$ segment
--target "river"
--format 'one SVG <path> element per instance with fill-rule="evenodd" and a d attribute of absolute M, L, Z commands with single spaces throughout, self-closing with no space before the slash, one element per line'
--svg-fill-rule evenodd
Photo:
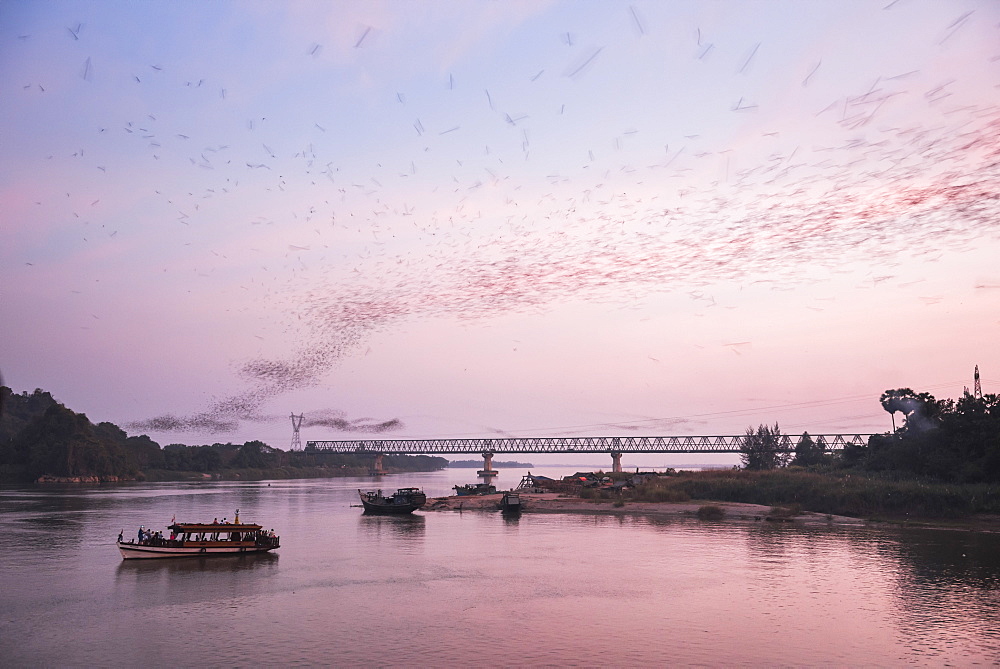
<path fill-rule="evenodd" d="M 450 470 L 367 479 L 131 484 L 76 488 L 6 487 L 0 493 L 0 653 L 4 666 L 245 666 L 250 665 L 441 666 L 864 665 L 960 665 L 1000 663 L 1000 535 L 896 528 L 801 527 L 745 522 L 701 522 L 692 518 L 526 513 L 516 520 L 485 512 L 422 512 L 402 518 L 361 515 L 356 488 L 420 486 L 431 496 L 446 495 L 454 484 L 474 481 L 474 469 Z M 237 508 L 244 522 L 259 522 L 281 534 L 281 549 L 268 555 L 123 562 L 113 544 L 120 529 L 131 538 L 140 524 L 162 530 L 170 521 L 199 522 L 232 515 Z M 524 471 L 502 470 L 498 488 L 515 486 Z M 532 471 L 554 476 L 573 471 L 550 467 Z"/>

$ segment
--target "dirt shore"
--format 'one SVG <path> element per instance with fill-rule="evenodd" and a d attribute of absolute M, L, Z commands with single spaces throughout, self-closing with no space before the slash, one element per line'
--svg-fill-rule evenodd
<path fill-rule="evenodd" d="M 524 513 L 590 513 L 619 515 L 634 514 L 665 516 L 697 517 L 698 509 L 706 505 L 714 505 L 724 510 L 724 520 L 751 521 L 792 522 L 796 524 L 848 525 L 857 526 L 865 525 L 866 521 L 855 518 L 807 512 L 788 518 L 777 518 L 770 515 L 771 507 L 753 504 L 700 501 L 678 502 L 626 502 L 621 506 L 615 506 L 612 501 L 600 500 L 587 500 L 555 493 L 527 493 L 521 492 L 520 496 Z M 501 497 L 499 493 L 494 495 L 433 498 L 423 507 L 424 511 L 496 510 Z"/>
<path fill-rule="evenodd" d="M 1000 516 L 982 514 L 966 518 L 949 519 L 931 518 L 884 518 L 873 520 L 810 512 L 805 512 L 789 517 L 771 515 L 772 507 L 754 504 L 697 500 L 685 502 L 625 502 L 621 507 L 608 500 L 588 500 L 559 493 L 543 493 L 521 492 L 520 496 L 524 513 L 587 513 L 592 514 L 668 516 L 696 518 L 700 507 L 707 505 L 719 506 L 724 512 L 723 521 L 792 523 L 798 525 L 893 527 L 903 527 L 995 533 L 1000 533 Z M 483 496 L 454 496 L 429 499 L 422 511 L 497 511 L 501 493 Z"/>

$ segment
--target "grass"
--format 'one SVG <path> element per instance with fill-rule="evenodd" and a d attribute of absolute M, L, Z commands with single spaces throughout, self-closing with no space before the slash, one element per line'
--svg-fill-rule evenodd
<path fill-rule="evenodd" d="M 744 469 L 685 473 L 648 482 L 637 488 L 631 499 L 638 501 L 686 501 L 690 499 L 751 503 L 783 508 L 791 512 L 804 510 L 813 512 L 866 518 L 891 517 L 962 518 L 978 513 L 1000 513 L 1000 484 L 949 484 L 907 480 L 898 480 L 838 471 L 823 473 L 789 470 L 755 472 Z"/>

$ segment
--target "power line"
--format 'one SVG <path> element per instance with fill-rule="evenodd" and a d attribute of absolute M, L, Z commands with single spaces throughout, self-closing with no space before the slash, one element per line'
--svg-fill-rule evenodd
<path fill-rule="evenodd" d="M 873 400 L 873 396 L 869 394 L 837 398 L 796 402 L 766 406 L 675 416 L 654 418 L 631 421 L 620 421 L 528 429 L 516 430 L 521 433 L 530 433 L 535 436 L 553 432 L 566 432 L 600 428 L 601 429 L 628 426 L 640 427 L 644 425 L 667 422 L 683 422 L 696 419 L 730 416 L 740 416 L 767 411 L 786 409 L 807 409 L 861 401 Z M 942 383 L 919 386 L 930 390 L 951 387 L 955 387 L 962 381 L 951 381 Z M 446 435 L 438 435 L 438 438 L 451 438 L 466 437 L 466 432 Z M 823 423 L 829 423 L 833 419 L 826 419 Z M 421 438 L 419 437 L 399 437 L 403 438 Z"/>

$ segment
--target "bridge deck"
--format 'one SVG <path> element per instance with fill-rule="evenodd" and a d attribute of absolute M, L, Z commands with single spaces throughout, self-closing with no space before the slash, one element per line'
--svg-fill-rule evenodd
<path fill-rule="evenodd" d="M 525 453 L 739 453 L 746 435 L 720 435 L 716 436 L 612 437 L 539 437 L 507 438 L 355 440 L 331 441 L 307 441 L 307 449 L 343 453 L 402 454 Z M 870 434 L 823 434 L 810 436 L 816 445 L 822 445 L 828 450 L 841 450 L 846 445 L 866 445 Z M 780 447 L 782 451 L 794 451 L 800 436 L 782 435 Z"/>

